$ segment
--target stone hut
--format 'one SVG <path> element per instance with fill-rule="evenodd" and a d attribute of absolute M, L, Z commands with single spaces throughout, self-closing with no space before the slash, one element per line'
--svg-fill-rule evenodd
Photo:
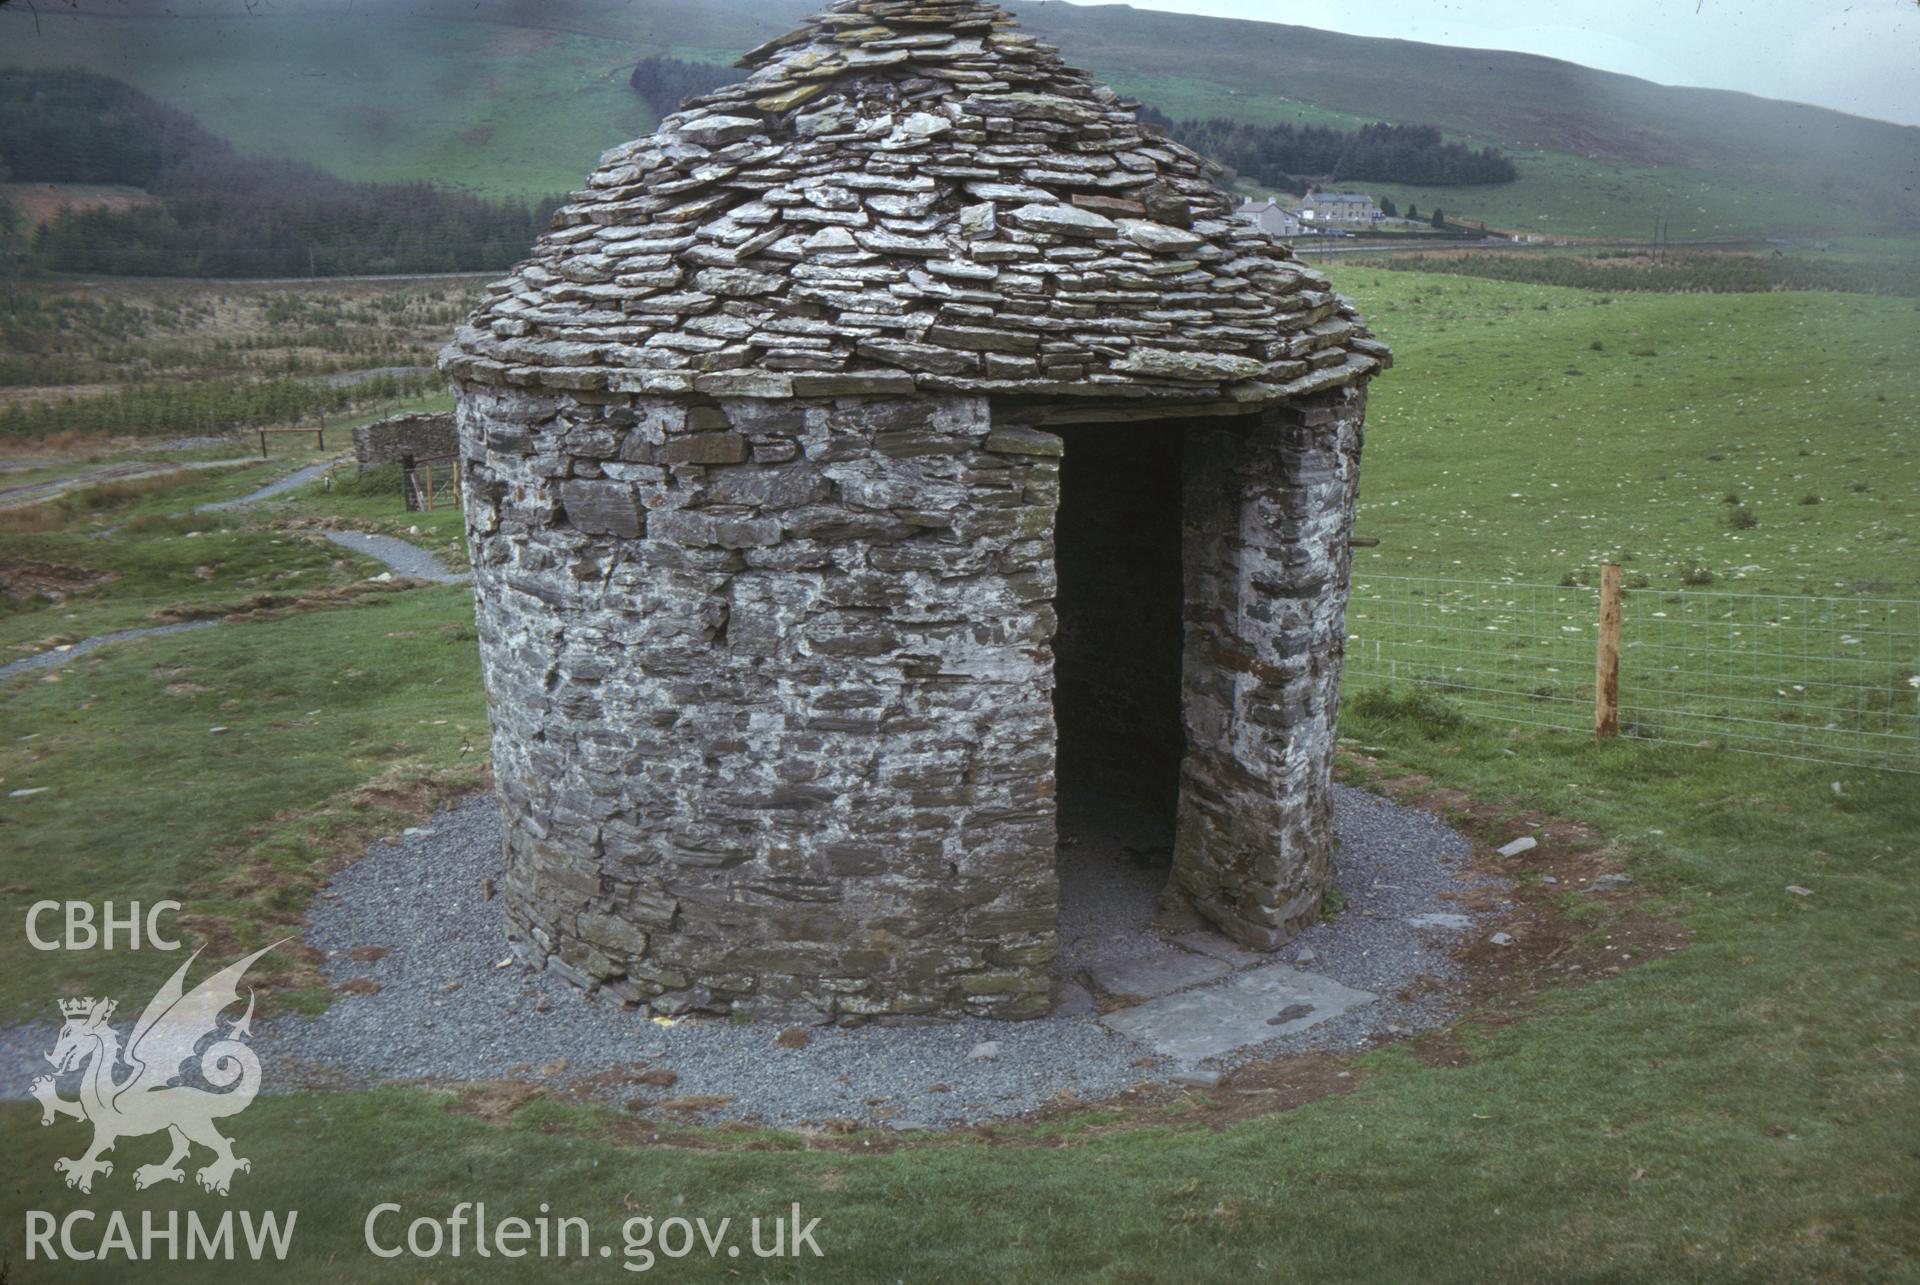
<path fill-rule="evenodd" d="M 1131 106 L 977 0 L 847 0 L 743 57 L 746 79 L 690 101 L 651 136 L 610 150 L 518 269 L 498 284 L 440 358 L 455 388 L 497 786 L 506 826 L 505 910 L 518 951 L 581 984 L 655 1010 L 803 1014 L 836 1020 L 1046 1013 L 1057 946 L 1056 822 L 1063 795 L 1109 791 L 1164 807 L 1172 856 L 1168 891 L 1245 946 L 1272 950 L 1318 913 L 1331 866 L 1329 778 L 1365 386 L 1389 357 L 1324 278 L 1234 211 L 1203 159 L 1136 122 Z"/>
<path fill-rule="evenodd" d="M 353 428 L 354 449 L 359 473 L 385 465 L 415 460 L 452 458 L 458 453 L 458 439 L 452 415 L 442 413 L 408 413 Z"/>

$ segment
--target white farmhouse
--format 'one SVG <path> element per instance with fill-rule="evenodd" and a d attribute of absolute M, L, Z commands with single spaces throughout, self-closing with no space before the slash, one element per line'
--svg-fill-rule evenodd
<path fill-rule="evenodd" d="M 1248 196 L 1235 211 L 1238 216 L 1259 226 L 1263 230 L 1278 237 L 1291 237 L 1300 235 L 1303 230 L 1301 219 L 1294 211 L 1269 198 L 1262 204 Z"/>

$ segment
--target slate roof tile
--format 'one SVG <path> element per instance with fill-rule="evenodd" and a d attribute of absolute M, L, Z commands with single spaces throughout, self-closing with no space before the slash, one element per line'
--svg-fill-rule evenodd
<path fill-rule="evenodd" d="M 651 136 L 609 149 L 514 273 L 499 282 L 440 357 L 449 377 L 476 383 L 761 397 L 917 389 L 1049 396 L 1286 398 L 1365 378 L 1390 364 L 1390 355 L 1321 274 L 1299 263 L 1286 244 L 1232 215 L 1234 200 L 1212 182 L 1215 165 L 1136 120 L 1130 106 L 982 0 L 845 0 L 744 56 L 748 79 L 689 100 Z"/>

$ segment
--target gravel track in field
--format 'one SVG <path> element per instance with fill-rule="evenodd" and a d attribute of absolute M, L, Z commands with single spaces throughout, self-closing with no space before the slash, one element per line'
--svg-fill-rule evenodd
<path fill-rule="evenodd" d="M 373 558 L 384 564 L 393 574 L 446 584 L 467 582 L 469 574 L 449 569 L 432 553 L 395 537 L 354 531 L 322 531 L 324 537 L 335 544 Z M 58 666 L 105 645 L 213 626 L 218 620 L 200 620 L 116 631 L 83 639 L 61 648 L 52 649 L 0 665 L 0 681 L 22 672 Z M 195 512 L 233 509 L 276 496 L 323 475 L 331 465 L 326 463 L 308 466 L 237 499 L 200 505 Z"/>

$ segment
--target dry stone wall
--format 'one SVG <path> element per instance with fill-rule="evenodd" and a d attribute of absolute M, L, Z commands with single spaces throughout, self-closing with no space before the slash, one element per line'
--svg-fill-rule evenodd
<path fill-rule="evenodd" d="M 360 472 L 380 466 L 402 462 L 408 456 L 421 460 L 442 459 L 454 456 L 459 448 L 453 415 L 445 413 L 402 414 L 353 429 L 355 458 Z"/>
<path fill-rule="evenodd" d="M 966 397 L 698 404 L 628 395 L 476 389 L 459 403 L 481 642 L 493 728 L 494 769 L 508 824 L 505 906 L 523 953 L 583 985 L 665 1012 L 701 1009 L 861 1018 L 943 1013 L 1028 1017 L 1047 1009 L 1057 921 L 1048 640 L 1053 630 L 1051 545 L 1058 439 L 1031 430 L 993 430 L 984 401 Z"/>
<path fill-rule="evenodd" d="M 1319 914 L 1333 859 L 1330 788 L 1350 563 L 1350 538 L 1362 441 L 1365 389 L 1355 388 L 1264 411 L 1253 424 L 1227 423 L 1190 429 L 1186 452 L 1183 554 L 1188 596 L 1183 662 L 1187 755 L 1182 767 L 1173 888 L 1229 935 L 1248 946 L 1269 950 L 1285 942 Z"/>

